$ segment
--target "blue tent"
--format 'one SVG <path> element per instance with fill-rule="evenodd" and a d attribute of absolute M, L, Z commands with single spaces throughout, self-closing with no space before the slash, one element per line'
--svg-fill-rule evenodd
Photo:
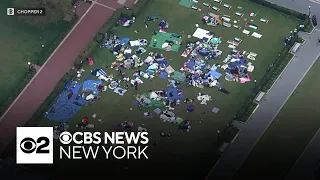
<path fill-rule="evenodd" d="M 130 39 L 131 38 L 120 38 L 119 40 L 119 44 L 123 45 L 127 45 L 129 43 Z"/>
<path fill-rule="evenodd" d="M 214 77 L 219 78 L 223 75 L 222 74 L 216 71 L 210 70 L 212 71 L 207 72 L 209 73 L 206 73 Z"/>
<path fill-rule="evenodd" d="M 168 88 L 166 92 L 168 99 L 172 101 L 174 100 L 178 100 L 182 101 L 183 99 L 183 94 L 179 92 L 181 92 L 181 91 L 180 89 L 169 87 L 171 88 Z"/>

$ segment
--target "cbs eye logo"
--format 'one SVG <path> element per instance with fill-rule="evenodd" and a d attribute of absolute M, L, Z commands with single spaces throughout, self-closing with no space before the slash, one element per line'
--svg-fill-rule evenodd
<path fill-rule="evenodd" d="M 61 143 L 65 145 L 69 144 L 73 141 L 72 140 L 73 135 L 72 137 L 71 133 L 64 131 L 66 132 L 62 132 L 59 137 Z"/>
<path fill-rule="evenodd" d="M 15 13 L 14 8 L 7 8 L 7 15 L 9 16 L 13 16 Z"/>
<path fill-rule="evenodd" d="M 28 137 L 27 137 L 23 139 L 22 140 L 20 143 L 20 148 L 23 153 L 30 154 L 35 152 L 41 154 L 49 153 L 51 152 L 47 149 L 44 148 L 47 148 L 49 146 L 50 142 L 48 138 L 46 137 L 40 137 L 37 139 L 36 140 L 32 138 Z"/>

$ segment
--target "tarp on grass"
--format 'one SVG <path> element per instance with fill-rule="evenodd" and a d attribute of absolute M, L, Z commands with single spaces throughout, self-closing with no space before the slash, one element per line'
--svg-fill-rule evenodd
<path fill-rule="evenodd" d="M 97 95 L 98 93 L 99 95 L 99 89 L 98 91 L 97 86 L 102 84 L 102 81 L 100 80 L 86 80 L 83 85 L 83 91 L 86 92 L 92 92 L 92 93 Z"/>
<path fill-rule="evenodd" d="M 174 71 L 173 75 L 172 76 L 173 79 L 181 83 L 185 81 L 186 77 L 184 74 L 178 71 Z"/>
<path fill-rule="evenodd" d="M 173 88 L 171 87 L 167 89 L 166 94 L 167 92 L 167 98 L 171 101 L 175 101 L 173 100 L 179 101 L 177 100 L 182 101 L 184 97 L 183 98 L 183 94 L 181 90 L 177 88 Z"/>
<path fill-rule="evenodd" d="M 185 7 L 190 8 L 191 8 L 194 3 L 193 1 L 189 0 L 180 0 L 179 4 Z"/>
<path fill-rule="evenodd" d="M 63 91 L 57 100 L 56 103 L 51 106 L 45 115 L 46 118 L 54 121 L 61 122 L 65 122 L 70 118 L 77 114 L 77 113 L 85 103 L 86 102 L 85 98 L 83 98 L 79 95 L 79 91 L 82 85 L 81 83 L 74 84 L 70 83 L 66 86 L 65 91 Z"/>
<path fill-rule="evenodd" d="M 145 93 L 140 95 L 140 99 L 144 99 L 144 101 L 142 102 L 140 102 L 140 105 L 144 107 L 163 107 L 163 101 L 161 100 L 155 100 L 150 98 L 150 96 L 152 92 L 147 92 L 149 93 Z M 139 104 L 139 102 L 137 103 Z"/>
<path fill-rule="evenodd" d="M 223 75 L 222 74 L 216 71 L 210 70 L 212 71 L 210 71 L 206 74 L 209 74 L 214 77 L 219 78 Z"/>
<path fill-rule="evenodd" d="M 152 39 L 150 44 L 149 47 L 153 48 L 162 49 L 163 51 L 162 45 L 168 41 L 172 41 L 175 43 L 172 46 L 171 51 L 173 51 L 178 52 L 179 50 L 180 45 L 182 40 L 181 38 L 177 38 L 174 33 L 166 33 L 158 32 L 157 34 L 152 36 Z"/>

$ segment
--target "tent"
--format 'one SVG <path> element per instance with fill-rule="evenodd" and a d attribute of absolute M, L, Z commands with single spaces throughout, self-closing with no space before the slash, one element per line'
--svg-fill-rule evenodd
<path fill-rule="evenodd" d="M 182 82 L 184 82 L 186 78 L 186 76 L 182 73 L 178 71 L 174 71 L 173 75 L 172 76 L 173 79 L 181 83 Z"/>

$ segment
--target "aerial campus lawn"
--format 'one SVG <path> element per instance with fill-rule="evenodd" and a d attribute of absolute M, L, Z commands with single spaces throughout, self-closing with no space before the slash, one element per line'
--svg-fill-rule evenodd
<path fill-rule="evenodd" d="M 151 80 L 142 79 L 144 82 L 136 92 L 132 87 L 123 97 L 109 91 L 102 93 L 102 98 L 92 105 L 83 108 L 68 122 L 72 132 L 83 117 L 89 117 L 91 123 L 95 125 L 94 131 L 112 131 L 114 126 L 126 120 L 131 121 L 138 126 L 142 124 L 148 129 L 150 142 L 160 142 L 157 146 L 149 148 L 149 161 L 111 162 L 115 169 L 121 171 L 126 167 L 127 171 L 136 173 L 151 172 L 156 172 L 158 176 L 164 176 L 172 178 L 203 178 L 215 162 L 218 136 L 217 130 L 223 130 L 251 93 L 255 83 L 251 82 L 243 84 L 225 81 L 222 75 L 221 80 L 222 86 L 232 93 L 226 96 L 215 88 L 206 88 L 202 90 L 195 87 L 186 87 L 185 83 L 180 86 L 184 91 L 184 97 L 189 97 L 195 99 L 199 92 L 212 96 L 213 100 L 206 105 L 200 105 L 198 100 L 194 101 L 195 111 L 186 115 L 185 111 L 186 105 L 182 103 L 175 108 L 175 114 L 181 118 L 190 120 L 192 128 L 188 134 L 178 131 L 177 125 L 162 122 L 156 114 L 152 119 L 144 119 L 143 114 L 146 110 L 139 110 L 138 106 L 133 104 L 134 95 L 138 93 L 144 93 L 150 90 L 161 90 L 167 88 L 168 80 L 157 77 Z M 244 0 L 234 2 L 226 0 L 221 4 L 210 1 L 205 1 L 220 8 L 219 15 L 229 15 L 232 21 L 237 20 L 241 30 L 219 26 L 214 27 L 201 24 L 202 15 L 213 11 L 202 5 L 202 0 L 195 5 L 203 10 L 201 12 L 179 5 L 179 1 L 165 0 L 153 0 L 138 14 L 136 22 L 129 28 L 118 27 L 114 32 L 121 37 L 129 37 L 133 39 L 146 39 L 150 42 L 153 31 L 159 31 L 158 21 L 148 23 L 149 28 L 145 28 L 144 21 L 148 16 L 157 14 L 160 20 L 165 20 L 170 24 L 166 32 L 178 33 L 182 32 L 183 38 L 179 52 L 167 52 L 162 50 L 145 47 L 149 51 L 155 51 L 163 53 L 169 63 L 175 70 L 179 70 L 187 58 L 180 57 L 188 41 L 196 41 L 195 37 L 188 40 L 187 35 L 192 35 L 196 29 L 195 24 L 199 24 L 201 28 L 211 31 L 218 37 L 222 37 L 222 42 L 218 47 L 223 53 L 219 59 L 209 62 L 209 64 L 221 63 L 231 51 L 226 40 L 232 40 L 236 37 L 241 38 L 242 42 L 237 49 L 258 53 L 257 59 L 252 62 L 256 68 L 250 75 L 252 79 L 259 81 L 263 76 L 267 68 L 276 58 L 283 47 L 283 39 L 297 26 L 298 20 Z M 97 79 L 88 72 L 95 68 L 105 68 L 115 61 L 115 56 L 111 54 L 109 49 L 101 48 L 91 54 L 95 62 L 94 66 L 84 66 L 85 72 L 82 77 Z M 245 19 L 258 26 L 257 32 L 261 34 L 263 38 L 259 39 L 243 34 Z M 38 126 L 52 126 L 58 123 L 44 118 Z M 56 167 L 62 171 L 66 171 L 71 164 L 67 161 Z M 171 139 L 160 137 L 160 132 L 171 133 Z M 109 68 L 104 70 L 109 74 L 113 74 L 117 79 L 118 73 Z M 248 12 L 257 12 L 257 17 L 249 17 Z M 260 22 L 259 18 L 265 18 L 269 20 L 268 24 Z M 221 110 L 216 114 L 210 111 L 215 107 Z M 235 16 L 236 11 L 242 12 L 244 17 Z M 130 76 L 135 70 L 125 70 L 126 74 Z M 223 3 L 232 5 L 231 9 L 224 8 Z M 140 58 L 145 59 L 148 53 L 144 53 Z M 98 115 L 95 119 L 90 117 L 94 114 Z M 164 167 L 158 166 L 161 162 Z M 89 168 L 91 166 L 86 162 Z"/>
<path fill-rule="evenodd" d="M 17 94 L 21 91 L 26 82 L 22 85 L 21 83 L 25 81 L 26 75 L 29 69 L 28 62 L 35 63 L 44 61 L 41 57 L 43 54 L 59 36 L 59 35 L 71 26 L 66 22 L 60 22 L 46 26 L 42 28 L 28 25 L 18 20 L 16 16 L 6 16 L 4 13 L 0 18 L 0 24 L 1 28 L 0 39 L 1 44 L 0 47 L 1 60 L 0 73 L 1 77 L 0 82 L 0 116 L 14 99 Z M 0 3 L 0 8 L 2 12 L 6 12 L 6 8 L 12 7 L 12 0 L 2 0 Z"/>
<path fill-rule="evenodd" d="M 313 77 L 316 77 L 320 69 L 320 59 L 318 59 L 306 76 L 275 119 L 261 138 L 251 153 L 243 167 L 240 170 L 237 177 L 243 179 L 242 175 L 250 179 L 254 179 L 261 177 L 261 173 L 265 179 L 284 179 L 285 176 L 304 150 L 320 126 L 319 118 L 320 114 L 318 106 L 320 98 L 318 94 L 320 87 L 320 80 Z"/>

